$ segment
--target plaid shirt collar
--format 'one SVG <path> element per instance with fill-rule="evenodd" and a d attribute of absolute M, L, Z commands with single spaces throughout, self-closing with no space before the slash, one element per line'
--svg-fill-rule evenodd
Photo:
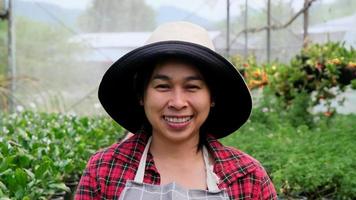
<path fill-rule="evenodd" d="M 246 154 L 229 147 L 224 146 L 217 140 L 211 135 L 207 135 L 207 147 L 209 150 L 215 161 L 214 166 L 214 171 L 221 181 L 220 184 L 226 184 L 228 185 L 235 181 L 238 178 L 244 176 L 252 171 L 256 168 L 255 160 Z M 122 161 L 126 163 L 135 168 L 137 168 L 139 164 L 142 154 L 147 143 L 149 137 L 145 134 L 136 134 L 120 144 L 116 148 L 113 152 L 113 157 Z M 158 174 L 158 171 L 154 164 L 152 155 L 149 152 L 147 156 L 146 167 L 145 171 L 150 170 Z"/>

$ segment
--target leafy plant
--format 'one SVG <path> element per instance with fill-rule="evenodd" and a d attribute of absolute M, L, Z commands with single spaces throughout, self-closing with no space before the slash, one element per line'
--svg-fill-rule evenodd
<path fill-rule="evenodd" d="M 354 170 L 356 161 L 356 146 L 353 144 L 356 137 L 356 132 L 353 124 L 356 119 L 356 115 L 342 115 L 336 114 L 332 119 L 323 115 L 314 116 L 317 126 L 311 128 L 306 125 L 300 125 L 296 128 L 290 123 L 293 119 L 283 117 L 277 118 L 274 111 L 260 112 L 261 107 L 254 109 L 251 120 L 236 133 L 228 137 L 223 139 L 223 143 L 229 146 L 233 146 L 246 152 L 254 157 L 261 162 L 268 172 L 273 181 L 279 197 L 289 199 L 297 198 L 298 199 L 356 199 L 356 194 L 355 187 L 356 185 L 355 174 Z M 257 113 L 261 114 L 259 117 L 253 116 Z"/>
<path fill-rule="evenodd" d="M 111 120 L 101 117 L 94 117 L 92 118 L 58 114 L 51 114 L 28 112 L 9 114 L 1 114 L 0 125 L 1 132 L 0 137 L 0 197 L 6 197 L 16 199 L 46 199 L 61 191 L 69 192 L 69 188 L 65 185 L 71 182 L 77 182 L 90 156 L 99 149 L 113 144 L 122 133 L 122 129 Z"/>
<path fill-rule="evenodd" d="M 356 150 L 353 142 L 356 136 L 353 124 L 356 119 L 356 115 L 343 115 L 335 114 L 332 119 L 323 115 L 314 115 L 311 119 L 316 126 L 310 126 L 306 123 L 293 124 L 299 112 L 287 112 L 279 103 L 280 99 L 266 91 L 265 96 L 259 100 L 249 121 L 238 132 L 222 140 L 227 145 L 236 147 L 250 154 L 258 159 L 268 171 L 272 178 L 280 197 L 305 197 L 312 199 L 326 198 L 337 199 L 354 199 L 356 186 L 354 169 L 356 161 Z M 102 148 L 116 142 L 123 134 L 123 130 L 110 119 L 103 117 L 80 117 L 69 115 L 26 112 L 10 114 L 0 114 L 0 197 L 12 199 L 47 199 L 54 196 L 57 192 L 69 191 L 68 181 L 74 182 L 78 180 L 91 154 Z M 306 121 L 302 117 L 299 121 Z"/>
<path fill-rule="evenodd" d="M 294 88 L 295 88 L 309 92 L 316 91 L 316 96 L 315 103 L 320 103 L 321 100 L 334 98 L 338 93 L 329 90 L 335 86 L 340 91 L 344 91 L 345 87 L 350 84 L 352 80 L 356 78 L 356 52 L 352 47 L 349 51 L 342 43 L 327 43 L 324 45 L 314 44 L 305 49 L 291 61 L 291 67 L 299 69 L 303 72 L 303 79 L 294 82 Z"/>
<path fill-rule="evenodd" d="M 343 43 L 337 43 L 331 42 L 322 45 L 318 44 L 314 44 L 303 50 L 291 60 L 290 64 L 282 64 L 277 62 L 269 64 L 257 64 L 254 57 L 250 57 L 245 61 L 237 56 L 231 58 L 231 60 L 245 76 L 248 86 L 253 89 L 268 85 L 270 90 L 277 96 L 283 100 L 284 107 L 288 109 L 293 106 L 293 102 L 297 102 L 296 98 L 300 96 L 309 96 L 310 102 L 307 97 L 303 99 L 311 103 L 308 108 L 321 103 L 325 103 L 327 107 L 326 115 L 331 116 L 335 111 L 331 106 L 331 100 L 345 90 L 349 84 L 352 88 L 356 88 L 355 84 L 356 74 L 356 52 L 353 48 L 347 49 Z"/>

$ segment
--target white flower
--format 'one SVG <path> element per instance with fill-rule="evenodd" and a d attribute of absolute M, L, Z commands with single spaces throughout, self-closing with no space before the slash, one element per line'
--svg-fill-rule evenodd
<path fill-rule="evenodd" d="M 7 134 L 8 132 L 9 134 L 9 130 L 5 127 L 3 127 L 3 133 Z"/>
<path fill-rule="evenodd" d="M 36 104 L 32 102 L 28 104 L 30 105 L 29 106 L 34 109 L 36 108 Z"/>
<path fill-rule="evenodd" d="M 262 107 L 262 112 L 264 112 L 264 113 L 269 111 L 270 110 L 266 107 L 264 107 L 263 109 Z"/>
<path fill-rule="evenodd" d="M 99 103 L 95 103 L 94 106 L 95 109 L 99 109 L 100 108 L 100 104 Z"/>
<path fill-rule="evenodd" d="M 20 112 L 24 111 L 24 107 L 20 105 L 18 105 L 17 107 L 16 105 L 16 109 L 19 113 Z"/>
<path fill-rule="evenodd" d="M 68 112 L 68 115 L 72 117 L 76 117 L 78 115 L 72 110 Z"/>

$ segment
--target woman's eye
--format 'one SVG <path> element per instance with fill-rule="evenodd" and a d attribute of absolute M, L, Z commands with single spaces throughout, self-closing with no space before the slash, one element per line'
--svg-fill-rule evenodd
<path fill-rule="evenodd" d="M 189 90 L 197 90 L 201 88 L 197 85 L 188 85 L 187 88 Z"/>
<path fill-rule="evenodd" d="M 169 89 L 169 85 L 167 84 L 160 84 L 154 87 L 157 89 Z"/>

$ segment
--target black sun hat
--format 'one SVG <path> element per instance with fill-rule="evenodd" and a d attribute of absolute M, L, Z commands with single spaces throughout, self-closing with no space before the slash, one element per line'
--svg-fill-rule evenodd
<path fill-rule="evenodd" d="M 207 31 L 200 26 L 186 22 L 171 22 L 159 26 L 152 34 L 144 46 L 135 49 L 126 54 L 114 63 L 105 73 L 100 84 L 98 94 L 101 103 L 106 111 L 116 122 L 129 131 L 133 133 L 137 133 L 142 129 L 142 125 L 147 121 L 143 108 L 139 102 L 135 88 L 135 77 L 138 72 L 143 70 L 148 67 L 152 67 L 157 60 L 163 57 L 174 57 L 192 61 L 201 72 L 209 84 L 210 88 L 213 92 L 213 96 L 215 105 L 211 110 L 207 119 L 204 125 L 205 131 L 213 135 L 217 138 L 222 138 L 232 133 L 241 127 L 248 119 L 250 115 L 252 107 L 252 101 L 250 92 L 242 76 L 231 63 L 222 56 L 215 52 L 213 44 Z"/>

